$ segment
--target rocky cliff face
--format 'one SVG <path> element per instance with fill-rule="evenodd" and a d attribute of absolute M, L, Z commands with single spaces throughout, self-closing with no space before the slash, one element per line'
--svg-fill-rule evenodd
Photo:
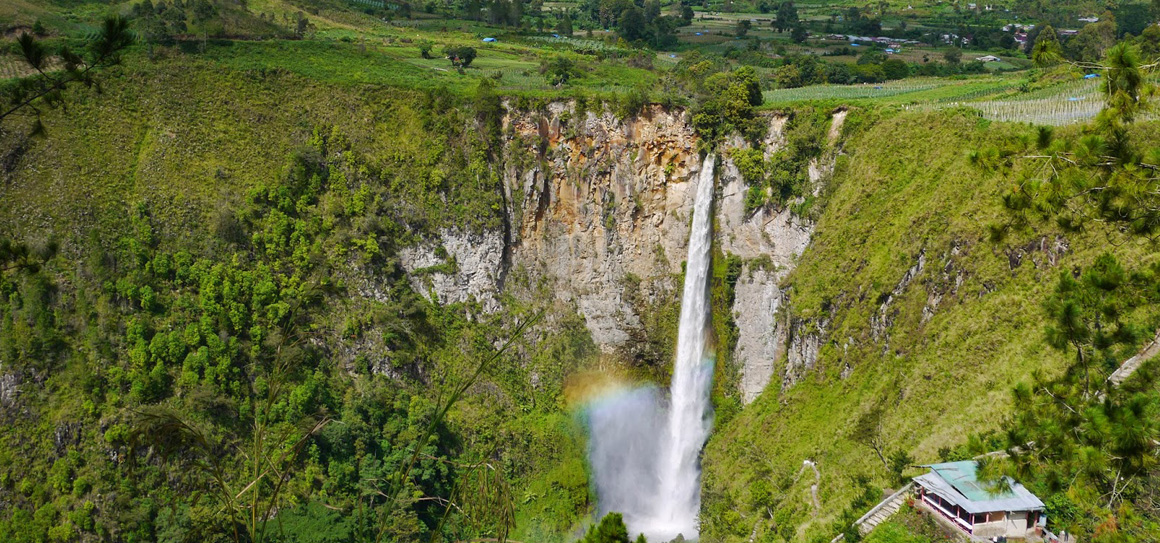
<path fill-rule="evenodd" d="M 682 113 L 653 108 L 647 115 L 623 122 L 610 115 L 587 114 L 583 119 L 560 120 L 569 109 L 564 103 L 550 106 L 548 119 L 517 115 L 508 120 L 523 142 L 545 136 L 538 128 L 546 123 L 549 146 L 538 165 L 523 172 L 508 170 L 504 182 L 523 198 L 516 206 L 512 263 L 548 283 L 558 302 L 571 304 L 583 316 L 596 343 L 608 352 L 623 348 L 642 323 L 625 292 L 626 277 L 639 278 L 639 296 L 651 301 L 674 293 L 679 286 L 672 279 L 684 260 L 693 204 L 693 182 L 701 168 L 693 134 Z"/>
<path fill-rule="evenodd" d="M 441 230 L 439 240 L 430 240 L 419 245 L 403 249 L 399 255 L 401 264 L 408 274 L 412 287 L 430 301 L 433 297 L 440 303 L 459 303 L 473 300 L 481 303 L 485 311 L 496 311 L 500 306 L 495 296 L 502 285 L 504 240 L 501 232 L 493 231 L 475 233 L 449 228 Z"/>
<path fill-rule="evenodd" d="M 684 262 L 693 204 L 693 186 L 702 166 L 694 134 L 682 111 L 653 107 L 637 118 L 623 121 L 608 113 L 576 115 L 572 104 L 554 102 L 543 112 L 510 114 L 505 120 L 510 154 L 532 159 L 512 161 L 503 176 L 509 209 L 509 231 L 471 234 L 445 229 L 439 238 L 406 250 L 400 257 L 418 290 L 443 302 L 479 300 L 487 310 L 499 309 L 495 296 L 503 288 L 502 279 L 511 270 L 518 270 L 541 284 L 561 304 L 566 304 L 582 315 L 595 342 L 606 352 L 632 351 L 632 340 L 643 332 L 637 302 L 653 303 L 680 295 L 677 278 Z M 808 243 L 814 226 L 786 210 L 762 209 L 747 215 L 744 202 L 748 187 L 729 156 L 729 149 L 739 143 L 727 144 L 717 170 L 716 241 L 721 251 L 739 256 L 744 262 L 732 310 L 739 334 L 734 356 L 741 368 L 741 395 L 747 403 L 757 397 L 774 375 L 777 360 L 785 354 L 788 331 L 777 315 L 786 298 L 779 285 Z M 768 135 L 764 145 L 767 157 L 782 145 L 786 116 L 770 115 Z M 810 173 L 816 193 L 832 168 L 832 160 L 811 164 Z M 843 115 L 835 115 L 830 136 L 836 139 Z"/>

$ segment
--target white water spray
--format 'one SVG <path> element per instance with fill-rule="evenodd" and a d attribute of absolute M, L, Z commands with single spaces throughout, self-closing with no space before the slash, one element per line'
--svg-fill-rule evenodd
<path fill-rule="evenodd" d="M 684 533 L 686 538 L 697 536 L 696 519 L 700 504 L 700 477 L 698 458 L 711 427 L 709 393 L 712 376 L 712 361 L 705 358 L 706 331 L 709 315 L 708 279 L 711 243 L 711 211 L 715 158 L 709 154 L 703 163 L 694 206 L 693 224 L 691 229 L 679 325 L 677 353 L 671 387 L 671 399 L 668 426 L 668 442 L 662 451 L 659 465 L 660 491 L 657 496 L 658 506 L 650 531 L 666 537 Z"/>
<path fill-rule="evenodd" d="M 590 413 L 591 440 L 590 455 L 601 512 L 615 511 L 623 513 L 631 534 L 644 533 L 652 543 L 664 543 L 680 535 L 693 540 L 698 536 L 697 516 L 700 505 L 700 475 L 698 457 L 711 428 L 710 388 L 714 363 L 706 351 L 706 335 L 709 317 L 708 279 L 712 238 L 711 219 L 715 157 L 709 154 L 704 160 L 697 185 L 689 243 L 678 335 L 678 342 L 667 414 L 659 402 L 654 388 L 639 389 L 594 407 Z"/>

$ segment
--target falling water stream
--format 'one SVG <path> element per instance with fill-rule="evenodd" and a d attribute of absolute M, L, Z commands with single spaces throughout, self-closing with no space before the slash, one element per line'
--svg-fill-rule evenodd
<path fill-rule="evenodd" d="M 653 543 L 664 543 L 682 534 L 688 540 L 698 536 L 697 516 L 700 505 L 700 484 L 699 455 L 711 428 L 710 388 L 713 371 L 713 354 L 706 349 L 709 303 L 708 281 L 712 239 L 711 218 L 715 157 L 709 154 L 704 160 L 696 189 L 692 226 L 690 234 L 678 334 L 677 351 L 667 408 L 656 388 L 648 387 L 627 391 L 601 402 L 590 409 L 589 424 L 591 432 L 590 457 L 601 513 L 615 511 L 623 514 L 631 534 L 642 533 Z"/>

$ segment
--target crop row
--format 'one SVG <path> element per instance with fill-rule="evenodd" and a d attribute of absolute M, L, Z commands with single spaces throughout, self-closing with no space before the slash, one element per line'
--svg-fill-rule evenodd
<path fill-rule="evenodd" d="M 28 76 L 36 72 L 22 59 L 12 55 L 4 55 L 0 57 L 0 79 L 9 79 Z"/>
<path fill-rule="evenodd" d="M 906 83 L 874 85 L 870 84 L 848 85 L 816 85 L 796 88 L 767 91 L 763 93 L 766 103 L 792 102 L 810 100 L 849 99 L 863 99 L 892 96 L 928 90 L 938 87 L 937 83 L 925 82 L 923 83 Z"/>

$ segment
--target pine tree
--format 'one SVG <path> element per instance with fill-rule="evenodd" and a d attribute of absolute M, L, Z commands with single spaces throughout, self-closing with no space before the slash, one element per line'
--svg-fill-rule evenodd
<path fill-rule="evenodd" d="M 605 515 L 595 527 L 589 530 L 583 539 L 581 543 L 629 543 L 629 539 L 626 526 L 620 513 L 611 512 Z M 639 543 L 643 537 L 642 534 L 637 540 Z"/>
<path fill-rule="evenodd" d="M 1106 60 L 1106 76 L 1101 85 L 1108 113 L 1122 122 L 1132 122 L 1141 108 L 1141 96 L 1144 80 L 1140 67 L 1139 51 L 1127 42 L 1121 42 L 1108 50 Z"/>
<path fill-rule="evenodd" d="M 1044 67 L 1053 65 L 1059 63 L 1062 59 L 1062 49 L 1056 32 L 1050 24 L 1042 29 L 1036 38 L 1031 55 L 1033 61 L 1037 66 Z"/>

